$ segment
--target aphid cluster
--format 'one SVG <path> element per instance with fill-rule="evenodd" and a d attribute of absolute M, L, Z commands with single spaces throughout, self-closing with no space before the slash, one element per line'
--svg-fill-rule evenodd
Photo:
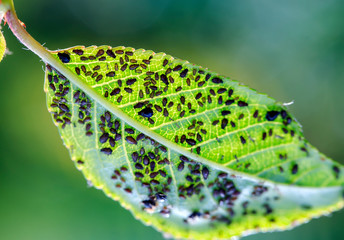
<path fill-rule="evenodd" d="M 232 180 L 228 179 L 228 174 L 224 172 L 220 172 L 217 179 L 213 182 L 209 183 L 208 186 L 212 191 L 213 197 L 217 200 L 219 205 L 221 205 L 225 206 L 226 210 L 229 214 L 230 217 L 233 217 L 235 213 L 233 209 L 234 203 L 237 199 L 241 192 L 236 187 Z"/>
<path fill-rule="evenodd" d="M 205 158 L 209 158 L 241 171 L 247 171 L 253 174 L 260 171 L 256 164 L 252 164 L 248 156 L 253 156 L 257 159 L 263 159 L 268 155 L 272 165 L 276 166 L 280 173 L 292 179 L 294 175 L 298 175 L 303 169 L 302 164 L 283 165 L 287 162 L 292 162 L 309 154 L 303 138 L 295 138 L 299 131 L 295 123 L 284 107 L 277 105 L 260 106 L 257 99 L 249 98 L 249 93 L 257 94 L 253 91 L 245 89 L 248 93 L 243 94 L 243 88 L 236 82 L 210 72 L 206 69 L 195 66 L 167 55 L 121 47 L 114 48 L 106 47 L 76 48 L 69 50 L 63 50 L 56 54 L 60 61 L 68 65 L 78 75 L 84 78 L 87 83 L 111 102 L 117 105 L 133 117 L 154 130 L 158 130 L 160 134 L 168 136 L 176 143 Z M 61 123 L 64 127 L 71 123 L 71 110 L 65 97 L 69 92 L 69 81 L 59 74 L 48 74 L 49 87 L 55 94 L 54 102 L 51 106 L 56 109 L 54 117 L 56 122 Z M 80 90 L 73 90 L 74 103 L 79 104 L 79 124 L 85 124 L 85 134 L 90 137 L 95 132 L 90 121 L 90 110 L 92 103 Z M 101 121 L 101 134 L 98 138 L 103 153 L 109 155 L 114 151 L 116 143 L 120 138 L 119 130 L 108 126 L 110 123 Z M 300 152 L 291 156 L 272 154 L 274 148 L 289 144 L 299 145 Z M 124 138 L 128 144 L 137 145 L 138 140 L 133 136 L 128 135 Z M 339 175 L 337 168 L 332 168 L 335 176 Z M 183 164 L 179 163 L 176 169 L 183 169 Z M 230 148 L 223 142 L 230 142 Z"/>
<path fill-rule="evenodd" d="M 87 48 L 79 47 L 59 52 L 56 57 L 65 64 L 103 97 L 152 130 L 187 150 L 226 167 L 253 174 L 263 178 L 273 172 L 279 174 L 284 182 L 291 182 L 301 176 L 307 165 L 298 159 L 305 159 L 312 154 L 312 150 L 300 135 L 298 125 L 281 105 L 276 104 L 231 80 L 167 55 L 126 48 L 93 47 Z M 279 198 L 278 191 L 274 197 L 271 192 L 275 190 L 262 183 L 253 182 L 247 183 L 245 179 L 241 179 L 202 161 L 198 162 L 183 155 L 175 149 L 170 149 L 117 118 L 113 113 L 98 104 L 59 73 L 47 65 L 47 75 L 48 101 L 54 120 L 68 139 L 77 164 L 82 170 L 101 165 L 101 178 L 105 176 L 104 187 L 136 201 L 135 207 L 149 214 L 156 214 L 163 217 L 178 216 L 182 222 L 190 226 L 209 223 L 210 229 L 219 224 L 229 225 L 237 218 L 248 215 L 263 216 L 271 222 L 275 221 L 275 203 Z M 337 179 L 341 176 L 340 167 L 330 165 L 333 177 Z M 72 150 L 78 145 L 82 145 L 82 150 L 76 153 Z M 310 209 L 306 202 L 300 207 L 306 210 Z M 290 153 L 289 147 L 294 149 L 298 149 Z M 264 167 L 259 161 L 264 161 Z"/>
<path fill-rule="evenodd" d="M 208 157 L 209 153 L 208 149 L 202 150 L 206 144 L 214 144 L 224 154 L 218 155 L 216 160 L 224 163 L 240 158 L 240 153 L 233 157 L 233 152 L 223 149 L 222 139 L 227 141 L 227 136 L 235 130 L 235 141 L 241 144 L 241 151 L 236 151 L 245 155 L 250 144 L 256 145 L 256 141 L 265 140 L 270 136 L 272 144 L 280 144 L 284 141 L 292 141 L 295 131 L 287 128 L 293 121 L 284 109 L 280 108 L 267 109 L 260 106 L 238 93 L 240 87 L 234 82 L 229 84 L 228 79 L 212 74 L 208 70 L 196 67 L 167 55 L 161 55 L 150 52 L 142 52 L 127 48 L 92 48 L 88 49 L 76 48 L 69 51 L 62 51 L 58 56 L 62 62 L 72 64 L 76 74 L 84 76 L 89 84 L 97 89 L 99 84 L 106 89 L 99 88 L 103 96 L 119 106 L 125 106 L 125 111 L 131 114 L 135 118 L 151 127 L 162 129 L 166 135 L 172 134 L 170 129 L 177 129 L 174 133 L 174 142 L 183 146 L 191 148 L 193 152 Z M 272 124 L 269 129 L 263 128 L 259 129 L 261 133 L 252 128 L 252 132 L 240 131 L 251 124 L 263 123 L 267 126 L 273 121 L 280 121 L 281 125 Z M 289 134 L 289 138 L 282 136 Z M 128 141 L 133 140 L 129 136 Z"/>
<path fill-rule="evenodd" d="M 133 163 L 133 169 L 135 177 L 136 182 L 141 186 L 147 189 L 149 194 L 155 194 L 160 192 L 165 193 L 170 192 L 170 186 L 169 186 L 172 182 L 172 178 L 169 173 L 171 161 L 167 157 L 167 148 L 161 145 L 157 142 L 141 133 L 138 133 L 135 138 L 131 136 L 126 136 L 128 144 L 133 144 L 134 140 L 136 145 L 142 146 L 131 152 L 130 156 Z M 128 140 L 129 137 L 133 139 L 128 141 Z M 126 133 L 130 135 L 135 133 Z"/>
<path fill-rule="evenodd" d="M 128 170 L 129 169 L 125 166 L 121 166 L 121 167 L 114 170 L 112 175 L 111 178 L 114 182 L 115 180 L 115 187 L 117 188 L 124 189 L 122 190 L 129 194 L 133 193 L 132 192 L 132 188 L 131 187 L 126 185 L 126 178 L 122 175 L 125 175 L 122 173 L 126 173 Z"/>
<path fill-rule="evenodd" d="M 107 155 L 111 155 L 116 146 L 116 142 L 120 141 L 122 137 L 120 125 L 121 125 L 121 121 L 118 119 L 114 118 L 110 112 L 109 111 L 105 111 L 100 117 L 100 122 L 99 120 L 98 126 L 100 131 L 100 135 L 98 139 L 98 140 L 101 145 L 101 147 L 100 151 L 105 154 Z"/>
<path fill-rule="evenodd" d="M 76 90 L 73 95 L 73 97 L 74 103 L 78 105 L 78 123 L 81 124 L 85 125 L 85 135 L 88 136 L 93 136 L 91 119 L 92 117 L 91 113 L 92 109 L 92 105 L 91 100 L 87 97 L 85 93 L 79 90 Z"/>
<path fill-rule="evenodd" d="M 208 178 L 209 174 L 209 169 L 205 166 L 190 159 L 182 155 L 179 156 L 179 160 L 176 165 L 177 171 L 183 173 L 184 179 L 183 184 L 178 184 L 178 194 L 179 198 L 184 199 L 196 195 L 201 202 L 204 198 L 205 197 L 201 191 L 205 187 L 204 182 Z"/>
<path fill-rule="evenodd" d="M 51 112 L 53 116 L 54 121 L 58 124 L 60 124 L 62 128 L 64 128 L 71 123 L 71 110 L 68 102 L 67 97 L 70 91 L 70 82 L 64 76 L 60 74 L 54 69 L 49 65 L 46 66 L 47 72 L 47 76 L 49 89 L 53 92 L 53 96 L 51 101 L 50 106 L 53 110 Z"/>

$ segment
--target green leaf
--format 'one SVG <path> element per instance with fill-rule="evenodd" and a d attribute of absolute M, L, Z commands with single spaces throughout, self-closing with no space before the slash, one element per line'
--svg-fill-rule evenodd
<path fill-rule="evenodd" d="M 0 62 L 1 62 L 5 54 L 6 48 L 6 43 L 5 39 L 1 30 L 1 24 L 5 13 L 5 9 L 1 4 L 0 2 Z"/>
<path fill-rule="evenodd" d="M 176 238 L 215 239 L 246 235 L 262 231 L 283 230 L 308 221 L 312 218 L 343 208 L 343 187 L 344 180 L 343 167 L 321 154 L 304 139 L 300 125 L 288 111 L 284 105 L 237 82 L 190 63 L 162 53 L 122 47 L 94 46 L 86 48 L 78 46 L 69 49 L 52 52 L 56 58 L 77 75 L 81 80 L 98 93 L 96 97 L 90 97 L 50 65 L 46 66 L 45 90 L 47 94 L 47 105 L 76 166 L 95 187 L 104 191 L 107 196 L 117 200 L 143 222 Z M 120 119 L 131 119 L 126 122 Z"/>
<path fill-rule="evenodd" d="M 1 62 L 5 54 L 6 48 L 6 42 L 4 37 L 0 29 L 0 62 Z"/>

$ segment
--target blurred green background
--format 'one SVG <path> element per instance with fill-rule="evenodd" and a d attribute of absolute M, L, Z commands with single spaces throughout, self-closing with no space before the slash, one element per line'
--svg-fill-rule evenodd
<path fill-rule="evenodd" d="M 292 0 L 286 1 L 264 0 L 247 0 L 243 1 L 217 0 L 68 0 L 15 0 L 18 16 L 26 25 L 29 32 L 40 42 L 50 49 L 60 49 L 78 45 L 122 45 L 162 51 L 197 64 L 242 82 L 283 102 L 296 101 L 289 109 L 303 125 L 305 134 L 310 142 L 331 158 L 344 164 L 344 93 L 344 15 L 344 3 L 340 0 Z M 88 187 L 86 181 L 73 165 L 45 106 L 45 95 L 43 91 L 43 64 L 31 51 L 26 51 L 5 26 L 4 30 L 8 45 L 13 54 L 6 57 L 0 65 L 0 99 L 1 105 L 0 134 L 0 239 L 163 239 L 162 235 L 150 227 L 146 227 L 100 191 Z M 344 233 L 344 210 L 316 220 L 290 231 L 255 235 L 243 238 L 247 240 L 269 240 L 310 239 L 314 240 L 343 239 Z"/>

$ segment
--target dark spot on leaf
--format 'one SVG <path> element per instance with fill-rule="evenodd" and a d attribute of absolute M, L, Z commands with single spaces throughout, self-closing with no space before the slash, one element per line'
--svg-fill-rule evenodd
<path fill-rule="evenodd" d="M 339 177 L 340 171 L 339 167 L 335 166 L 332 167 L 334 168 L 332 168 L 335 174 L 336 179 L 340 178 Z"/>
<path fill-rule="evenodd" d="M 298 171 L 298 165 L 296 164 L 295 163 L 292 167 L 292 171 L 291 169 L 292 174 L 296 174 Z"/>
<path fill-rule="evenodd" d="M 266 113 L 266 119 L 269 121 L 273 121 L 278 117 L 279 113 L 278 111 L 270 111 Z"/>
<path fill-rule="evenodd" d="M 155 195 L 158 201 L 159 200 L 166 200 L 167 198 L 167 196 L 165 194 L 161 193 L 156 193 Z"/>
<path fill-rule="evenodd" d="M 203 167 L 202 171 L 202 175 L 205 180 L 208 178 L 209 174 L 209 169 L 207 167 Z"/>
<path fill-rule="evenodd" d="M 144 139 L 145 135 L 142 133 L 141 133 L 137 136 L 136 141 L 140 141 L 140 140 Z"/>
<path fill-rule="evenodd" d="M 177 66 L 173 68 L 173 71 L 179 71 L 183 68 L 182 67 L 181 65 L 177 65 Z"/>
<path fill-rule="evenodd" d="M 156 172 L 153 172 L 152 173 L 151 172 L 149 176 L 151 176 L 149 177 L 153 179 L 160 173 Z"/>
<path fill-rule="evenodd" d="M 144 102 L 139 102 L 133 106 L 135 107 L 133 108 L 142 108 L 144 106 Z"/>
<path fill-rule="evenodd" d="M 102 148 L 101 151 L 103 153 L 107 155 L 108 155 L 112 154 L 112 150 L 109 148 Z"/>
<path fill-rule="evenodd" d="M 232 100 L 227 100 L 225 103 L 227 106 L 232 104 L 236 101 Z"/>
<path fill-rule="evenodd" d="M 104 54 L 104 50 L 102 49 L 101 49 L 97 52 L 96 57 L 99 57 Z"/>
<path fill-rule="evenodd" d="M 184 162 L 180 162 L 178 166 L 178 171 L 182 171 L 184 168 Z"/>
<path fill-rule="evenodd" d="M 213 127 L 214 126 L 218 124 L 219 122 L 219 120 L 216 120 L 212 122 Z"/>
<path fill-rule="evenodd" d="M 133 90 L 130 88 L 125 87 L 124 90 L 129 93 L 132 93 Z"/>
<path fill-rule="evenodd" d="M 287 125 L 289 125 L 292 121 L 293 120 L 289 117 L 287 117 L 286 124 Z"/>
<path fill-rule="evenodd" d="M 126 51 L 125 54 L 129 56 L 133 56 L 133 52 L 131 51 Z"/>
<path fill-rule="evenodd" d="M 195 99 L 197 100 L 202 97 L 202 93 L 198 93 L 197 95 L 196 93 Z"/>
<path fill-rule="evenodd" d="M 133 64 L 129 66 L 129 68 L 130 70 L 134 70 L 138 68 L 140 66 L 137 64 Z"/>
<path fill-rule="evenodd" d="M 73 52 L 78 55 L 83 55 L 84 51 L 80 49 L 74 49 Z"/>
<path fill-rule="evenodd" d="M 269 204 L 265 203 L 266 204 L 263 204 L 264 209 L 265 207 L 266 213 L 265 211 L 264 215 L 268 215 L 272 213 L 273 211 L 273 210 Z"/>
<path fill-rule="evenodd" d="M 180 77 L 184 78 L 187 74 L 188 73 L 188 69 L 184 69 L 180 74 Z"/>
<path fill-rule="evenodd" d="M 98 82 L 99 82 L 101 79 L 102 81 L 103 75 L 98 75 L 98 76 L 95 81 Z"/>
<path fill-rule="evenodd" d="M 113 51 L 109 49 L 109 50 L 106 51 L 107 55 L 113 58 L 116 58 L 116 56 L 113 52 Z"/>
<path fill-rule="evenodd" d="M 126 82 L 127 85 L 131 85 L 135 83 L 137 80 L 135 79 L 128 79 Z"/>
<path fill-rule="evenodd" d="M 193 182 L 194 181 L 192 177 L 188 175 L 187 177 L 186 175 L 186 180 L 190 182 Z"/>
<path fill-rule="evenodd" d="M 165 74 L 161 74 L 160 77 L 161 81 L 163 81 L 167 86 L 169 83 Z"/>
<path fill-rule="evenodd" d="M 223 99 L 221 95 L 218 99 L 218 103 L 220 106 L 223 102 Z"/>
<path fill-rule="evenodd" d="M 69 112 L 70 111 L 68 107 L 64 104 L 59 104 L 59 108 L 63 111 L 65 112 Z"/>
<path fill-rule="evenodd" d="M 223 111 L 222 112 L 222 116 L 225 116 L 230 114 L 231 112 L 229 110 L 225 110 Z"/>
<path fill-rule="evenodd" d="M 284 109 L 283 111 L 282 109 L 281 114 L 282 119 L 285 119 L 287 117 L 287 113 Z"/>
<path fill-rule="evenodd" d="M 225 88 L 221 88 L 219 89 L 218 89 L 217 93 L 220 94 L 224 93 L 226 90 Z"/>
<path fill-rule="evenodd" d="M 135 144 L 136 146 L 137 142 L 133 137 L 129 136 L 127 136 L 126 139 L 127 142 L 131 144 Z"/>
<path fill-rule="evenodd" d="M 152 180 L 149 182 L 153 185 L 159 185 L 160 183 L 160 182 L 156 180 Z"/>
<path fill-rule="evenodd" d="M 225 129 L 228 124 L 228 119 L 224 118 L 223 120 L 222 118 L 221 124 L 221 128 L 224 129 Z"/>
<path fill-rule="evenodd" d="M 217 77 L 214 77 L 212 80 L 212 82 L 218 84 L 223 83 L 223 80 Z"/>
<path fill-rule="evenodd" d="M 129 64 L 125 64 L 121 67 L 121 71 L 125 71 L 128 65 Z"/>
<path fill-rule="evenodd" d="M 135 166 L 136 169 L 143 170 L 143 168 L 142 164 L 138 163 L 136 163 Z"/>
<path fill-rule="evenodd" d="M 109 136 L 109 134 L 108 133 L 104 133 L 104 135 L 103 133 L 99 139 L 99 142 L 103 144 L 104 143 L 108 140 Z"/>
<path fill-rule="evenodd" d="M 80 68 L 76 67 L 75 70 L 75 72 L 78 74 L 76 75 L 80 75 Z M 48 74 L 48 79 L 49 77 L 50 76 L 51 78 L 51 75 L 49 75 Z M 51 82 L 51 81 L 52 80 L 48 81 Z"/>
<path fill-rule="evenodd" d="M 69 54 L 65 53 L 58 53 L 58 56 L 60 60 L 64 63 L 66 63 L 70 62 L 70 58 Z"/>
<path fill-rule="evenodd" d="M 142 178 L 145 176 L 143 174 L 139 172 L 136 172 L 134 173 L 137 178 Z"/>
<path fill-rule="evenodd" d="M 228 97 L 231 97 L 233 93 L 233 89 L 230 89 L 228 92 Z"/>
<path fill-rule="evenodd" d="M 156 202 L 154 200 L 150 199 L 148 200 L 146 200 L 142 201 L 142 203 L 145 209 L 146 208 L 151 209 L 156 206 Z"/>
<path fill-rule="evenodd" d="M 115 72 L 113 71 L 109 72 L 105 75 L 108 77 L 114 77 L 115 76 Z"/>
<path fill-rule="evenodd" d="M 112 96 L 119 94 L 121 90 L 119 89 L 121 88 L 116 88 L 109 94 Z"/>
<path fill-rule="evenodd" d="M 186 141 L 189 145 L 194 146 L 196 143 L 197 142 L 193 139 L 186 139 Z"/>
<path fill-rule="evenodd" d="M 238 101 L 238 106 L 240 107 L 244 107 L 249 105 L 245 102 L 243 101 Z"/>
<path fill-rule="evenodd" d="M 149 118 L 153 116 L 153 110 L 151 108 L 147 107 L 142 110 L 138 112 L 138 114 L 144 117 Z"/>
<path fill-rule="evenodd" d="M 181 161 L 185 162 L 189 162 L 189 159 L 185 156 L 182 155 L 179 157 Z"/>

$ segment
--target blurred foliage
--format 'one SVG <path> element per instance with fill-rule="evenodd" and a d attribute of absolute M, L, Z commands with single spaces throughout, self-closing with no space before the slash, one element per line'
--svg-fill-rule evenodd
<path fill-rule="evenodd" d="M 339 0 L 292 0 L 288 1 L 256 0 L 241 1 L 227 0 L 173 0 L 96 0 L 96 6 L 92 0 L 66 0 L 54 1 L 32 0 L 15 0 L 18 16 L 27 25 L 27 30 L 40 42 L 50 49 L 60 49 L 77 45 L 122 45 L 161 51 L 206 67 L 212 70 L 240 81 L 283 102 L 296 102 L 289 108 L 303 126 L 306 138 L 323 153 L 344 164 L 344 153 L 342 149 L 344 141 L 344 95 L 344 36 L 343 19 L 344 3 Z M 100 191 L 88 187 L 82 175 L 75 169 L 46 109 L 43 88 L 43 63 L 29 51 L 25 51 L 5 26 L 4 31 L 8 46 L 13 55 L 6 56 L 0 65 L 0 97 L 2 113 L 0 120 L 0 213 L 0 238 L 6 239 L 163 239 L 161 234 L 135 220 L 130 213 L 108 198 Z M 312 221 L 291 231 L 250 236 L 246 240 L 271 239 L 337 239 L 343 236 L 344 210 L 331 216 Z"/>

